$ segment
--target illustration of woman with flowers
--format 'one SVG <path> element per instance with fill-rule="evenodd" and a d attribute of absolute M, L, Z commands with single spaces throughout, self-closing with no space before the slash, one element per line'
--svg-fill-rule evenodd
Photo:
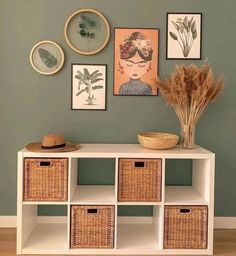
<path fill-rule="evenodd" d="M 123 41 L 121 45 L 119 45 L 120 62 L 119 63 L 119 71 L 121 74 L 125 73 L 129 77 L 129 81 L 122 84 L 119 89 L 119 95 L 153 95 L 152 88 L 149 84 L 142 81 L 141 79 L 147 72 L 151 71 L 152 67 L 151 68 L 151 63 L 153 56 L 153 50 L 150 43 L 150 40 L 147 40 L 143 34 L 139 32 L 133 32 L 130 36 L 126 36 Z"/>

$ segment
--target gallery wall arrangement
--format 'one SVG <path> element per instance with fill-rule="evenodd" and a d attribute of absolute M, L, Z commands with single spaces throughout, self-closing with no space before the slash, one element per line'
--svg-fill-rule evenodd
<path fill-rule="evenodd" d="M 82 143 L 138 143 L 137 133 L 158 131 L 181 135 L 181 128 L 173 110 L 166 106 L 165 96 L 157 79 L 163 80 L 171 74 L 177 64 L 179 68 L 196 67 L 204 71 L 204 67 L 212 72 L 211 84 L 219 88 L 214 95 L 218 96 L 223 87 L 221 80 L 217 80 L 222 73 L 225 77 L 225 89 L 214 105 L 209 106 L 194 126 L 195 142 L 216 152 L 216 186 L 215 215 L 220 216 L 235 216 L 236 208 L 228 202 L 234 200 L 232 177 L 234 177 L 232 156 L 233 142 L 230 135 L 235 124 L 233 116 L 234 101 L 233 97 L 235 89 L 230 85 L 234 83 L 234 72 L 231 66 L 234 61 L 233 51 L 235 38 L 229 36 L 230 22 L 236 22 L 230 6 L 224 5 L 227 10 L 216 28 L 216 13 L 222 11 L 223 5 L 220 0 L 214 1 L 215 11 L 211 9 L 211 3 L 181 0 L 177 3 L 149 0 L 143 5 L 142 1 L 136 0 L 122 1 L 109 0 L 91 1 L 58 1 L 56 7 L 51 1 L 24 1 L 20 2 L 3 0 L 0 5 L 1 9 L 0 22 L 6 24 L 7 19 L 14 30 L 9 39 L 5 39 L 0 43 L 1 59 L 1 75 L 3 87 L 0 95 L 2 123 L 1 139 L 5 148 L 0 156 L 2 164 L 1 174 L 6 181 L 0 185 L 1 196 L 0 202 L 6 206 L 0 210 L 0 215 L 16 215 L 16 165 L 15 152 L 31 141 L 40 140 L 43 134 L 56 132 L 63 133 L 68 139 Z M 79 167 L 82 171 L 79 178 L 83 183 L 95 175 L 91 172 L 84 172 L 95 165 L 105 173 L 99 182 L 109 184 L 115 177 L 108 177 L 109 170 L 115 165 L 109 158 L 97 164 L 96 160 L 88 162 L 83 158 Z M 191 183 L 191 163 L 184 161 L 177 163 L 176 173 L 168 172 L 175 163 L 170 161 L 167 165 L 167 181 L 170 185 L 175 182 L 183 185 Z M 150 215 L 152 210 L 150 206 L 138 206 L 124 207 L 119 210 L 119 215 Z M 49 215 L 56 212 L 63 215 L 63 206 L 58 209 L 40 207 L 39 214 Z M 14 25 L 8 18 L 10 8 L 18 21 Z M 2 35 L 7 34 L 7 28 L 1 24 Z M 25 12 L 32 14 L 26 18 Z M 12 193 L 7 193 L 9 186 Z M 204 65 L 206 58 L 209 63 Z M 13 42 L 18 43 L 13 48 Z"/>

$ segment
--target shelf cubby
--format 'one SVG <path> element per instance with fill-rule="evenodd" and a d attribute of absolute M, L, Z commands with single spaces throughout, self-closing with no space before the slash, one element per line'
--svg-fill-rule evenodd
<path fill-rule="evenodd" d="M 117 248 L 124 251 L 128 250 L 132 250 L 140 253 L 141 252 L 145 253 L 145 251 L 150 250 L 160 250 L 162 242 L 161 229 L 162 231 L 162 223 L 161 219 L 163 207 L 159 206 L 153 206 L 152 215 L 148 217 L 146 216 L 128 216 L 129 221 L 127 222 L 125 217 L 118 217 L 117 238 Z M 118 208 L 119 209 L 120 205 Z"/>
<path fill-rule="evenodd" d="M 73 205 L 80 204 L 101 204 L 112 205 L 116 203 L 115 182 L 115 166 L 112 171 L 110 167 L 115 160 L 111 159 L 92 158 L 92 164 L 88 162 L 91 160 L 87 158 L 85 159 L 83 158 L 79 159 L 75 158 L 70 160 L 71 170 L 69 179 L 70 185 L 70 204 L 75 204 Z M 109 169 L 109 178 L 104 181 L 104 174 L 99 173 L 99 164 L 107 162 L 104 160 L 109 160 L 107 165 Z M 85 167 L 89 168 L 88 175 L 96 173 L 96 178 L 90 182 L 85 178 L 84 172 L 86 171 Z M 98 166 L 98 171 L 96 168 L 96 162 Z M 93 170 L 90 169 L 93 168 Z"/>
<path fill-rule="evenodd" d="M 209 185 L 211 181 L 212 177 L 209 175 L 212 175 L 211 170 L 211 159 L 189 159 L 185 164 L 188 168 L 184 169 L 183 166 L 183 159 L 179 160 L 180 159 L 167 159 L 166 162 L 166 169 L 165 200 L 165 204 L 170 205 L 192 205 L 206 205 L 209 203 L 210 199 Z M 183 180 L 183 177 L 181 186 L 179 183 L 180 182 L 174 183 L 174 179 L 169 176 L 173 175 L 178 182 L 180 177 L 186 173 L 187 179 Z M 171 162 L 172 160 L 177 165 L 175 169 L 175 164 L 169 164 L 170 169 L 167 168 L 167 162 Z M 172 178 L 172 182 L 168 186 L 168 184 Z M 178 164 L 178 160 L 180 163 L 182 164 Z M 181 170 L 182 167 L 184 170 Z"/>
<path fill-rule="evenodd" d="M 21 235 L 18 230 L 17 236 L 21 237 L 22 254 L 29 254 L 33 253 L 34 254 L 57 253 L 61 250 L 67 250 L 68 248 L 67 244 L 68 244 L 67 230 L 68 226 L 65 218 L 65 223 L 53 223 L 53 220 L 51 223 L 44 220 L 44 218 L 38 215 L 39 210 L 38 207 L 43 205 L 35 205 L 37 204 L 31 205 L 23 204 L 21 214 L 22 212 L 22 221 L 21 225 L 22 225 Z M 46 207 L 55 208 L 55 204 L 48 205 L 44 206 Z M 60 207 L 66 207 L 65 211 L 67 215 L 67 206 L 57 205 Z"/>
<path fill-rule="evenodd" d="M 24 245 L 22 250 L 24 254 L 32 253 L 35 254 L 53 254 L 60 253 L 60 251 L 64 251 L 68 249 L 67 244 L 67 224 L 57 223 L 50 224 L 48 223 L 40 223 L 35 226 L 29 238 Z"/>
<path fill-rule="evenodd" d="M 155 234 L 155 230 L 152 224 L 118 224 L 118 241 L 117 248 L 123 250 L 138 250 L 136 251 L 144 250 L 158 250 L 160 249 L 160 245 L 157 240 L 157 238 Z"/>

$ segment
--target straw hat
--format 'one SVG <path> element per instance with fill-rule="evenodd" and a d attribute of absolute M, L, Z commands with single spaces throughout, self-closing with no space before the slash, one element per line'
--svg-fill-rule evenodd
<path fill-rule="evenodd" d="M 59 134 L 48 134 L 44 136 L 41 143 L 40 142 L 36 143 L 31 143 L 26 146 L 26 147 L 29 151 L 38 152 L 67 152 L 74 151 L 78 149 L 79 149 L 80 145 L 66 141 L 65 140 L 63 135 Z"/>

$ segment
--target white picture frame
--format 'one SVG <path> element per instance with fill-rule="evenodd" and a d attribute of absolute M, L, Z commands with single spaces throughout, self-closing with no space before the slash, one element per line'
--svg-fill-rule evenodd
<path fill-rule="evenodd" d="M 72 63 L 71 68 L 71 81 L 72 89 L 71 110 L 106 110 L 106 94 L 107 72 L 107 64 L 78 64 Z"/>

